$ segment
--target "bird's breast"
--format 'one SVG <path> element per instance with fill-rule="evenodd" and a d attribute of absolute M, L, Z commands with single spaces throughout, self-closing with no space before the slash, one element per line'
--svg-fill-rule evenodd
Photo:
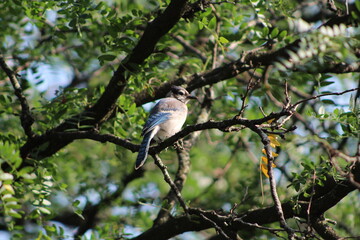
<path fill-rule="evenodd" d="M 159 130 L 155 136 L 154 135 L 154 139 L 158 142 L 164 141 L 166 139 L 172 136 L 181 130 L 182 127 L 185 122 L 186 118 L 186 114 L 181 114 L 183 115 L 175 115 L 170 118 L 170 119 L 159 125 Z"/>

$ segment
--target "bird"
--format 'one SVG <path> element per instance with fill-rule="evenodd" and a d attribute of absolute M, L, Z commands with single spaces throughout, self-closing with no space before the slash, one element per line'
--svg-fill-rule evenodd
<path fill-rule="evenodd" d="M 148 154 L 149 147 L 152 139 L 159 143 L 179 132 L 184 124 L 187 117 L 188 110 L 187 105 L 188 101 L 192 99 L 197 99 L 197 97 L 190 94 L 185 88 L 178 86 L 172 86 L 170 91 L 165 98 L 160 99 L 158 103 L 151 109 L 149 116 L 143 128 L 141 136 L 143 136 L 143 139 L 140 145 L 139 152 L 137 156 L 135 167 L 136 170 L 143 166 L 147 158 Z"/>

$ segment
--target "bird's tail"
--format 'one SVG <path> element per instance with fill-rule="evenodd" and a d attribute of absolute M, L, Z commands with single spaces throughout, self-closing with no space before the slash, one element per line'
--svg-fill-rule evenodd
<path fill-rule="evenodd" d="M 145 163 L 146 159 L 147 159 L 149 146 L 152 138 L 152 136 L 151 132 L 147 134 L 145 134 L 145 135 L 139 149 L 139 152 L 136 161 L 135 167 L 136 171 L 138 169 Z"/>

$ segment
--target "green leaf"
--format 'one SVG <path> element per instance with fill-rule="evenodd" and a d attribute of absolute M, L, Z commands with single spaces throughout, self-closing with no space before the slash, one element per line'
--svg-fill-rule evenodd
<path fill-rule="evenodd" d="M 105 5 L 104 2 L 101 2 L 97 4 L 97 6 L 93 9 L 95 10 L 99 10 Z"/>
<path fill-rule="evenodd" d="M 208 24 L 208 28 L 213 29 L 215 28 L 216 22 L 216 18 L 214 15 L 213 19 L 212 17 Z"/>
<path fill-rule="evenodd" d="M 311 196 L 311 195 L 305 192 L 304 191 L 303 195 L 306 199 L 307 198 Z"/>
<path fill-rule="evenodd" d="M 84 216 L 82 214 L 82 210 L 80 209 L 78 209 L 73 212 L 82 219 L 85 220 Z"/>
<path fill-rule="evenodd" d="M 334 81 L 322 81 L 321 83 L 320 81 L 320 86 L 323 87 L 328 86 L 334 83 Z"/>
<path fill-rule="evenodd" d="M 8 213 L 9 216 L 20 219 L 21 218 L 22 218 L 21 214 L 20 214 L 14 210 L 11 209 Z"/>
<path fill-rule="evenodd" d="M 7 97 L 6 99 L 5 95 L 0 95 L 0 103 L 5 104 L 7 103 Z"/>
<path fill-rule="evenodd" d="M 282 30 L 278 36 L 278 38 L 280 41 L 284 39 L 287 35 L 287 31 L 285 30 L 283 30 L 283 32 Z"/>
<path fill-rule="evenodd" d="M 297 192 L 300 191 L 300 186 L 301 188 L 300 182 L 297 182 L 293 184 L 294 188 Z"/>
<path fill-rule="evenodd" d="M 103 62 L 104 61 L 111 61 L 115 59 L 117 57 L 114 55 L 109 54 L 105 54 L 103 55 L 102 55 L 98 57 L 99 61 Z"/>
<path fill-rule="evenodd" d="M 20 176 L 24 176 L 22 175 L 27 174 L 33 171 L 34 171 L 34 167 L 28 166 L 21 168 L 18 173 L 17 175 Z"/>
<path fill-rule="evenodd" d="M 9 194 L 7 194 L 11 196 L 4 198 L 3 196 L 2 200 L 5 202 L 17 202 L 18 200 L 18 199 Z"/>
<path fill-rule="evenodd" d="M 268 27 L 264 27 L 262 30 L 262 33 L 263 37 L 267 37 L 267 36 L 269 33 L 269 28 Z"/>
<path fill-rule="evenodd" d="M 56 226 L 52 225 L 53 226 L 46 226 L 44 227 L 47 232 L 56 233 Z"/>
<path fill-rule="evenodd" d="M 79 200 L 75 200 L 72 204 L 73 207 L 79 207 L 77 206 L 81 203 L 80 202 Z"/>
<path fill-rule="evenodd" d="M 12 201 L 13 202 L 9 202 L 5 203 L 6 208 L 11 209 L 15 209 L 13 210 L 17 209 L 21 209 L 22 207 L 21 205 L 16 202 Z"/>
<path fill-rule="evenodd" d="M 133 115 L 136 111 L 136 105 L 134 102 L 133 105 L 132 103 L 128 109 L 128 113 L 127 111 L 128 115 Z"/>
<path fill-rule="evenodd" d="M 228 39 L 227 39 L 224 37 L 220 37 L 219 39 L 220 43 L 224 44 L 229 42 Z"/>
<path fill-rule="evenodd" d="M 358 11 L 360 11 L 360 1 L 356 0 L 355 1 L 355 5 Z"/>
<path fill-rule="evenodd" d="M 320 101 L 326 104 L 330 104 L 335 105 L 335 102 L 333 100 L 327 99 L 322 100 Z"/>
<path fill-rule="evenodd" d="M 275 38 L 279 33 L 279 29 L 278 28 L 274 28 L 271 32 L 270 36 L 272 37 L 270 38 Z"/>
<path fill-rule="evenodd" d="M 200 21 L 198 21 L 198 25 L 200 31 L 201 30 L 203 29 L 205 25 Z"/>

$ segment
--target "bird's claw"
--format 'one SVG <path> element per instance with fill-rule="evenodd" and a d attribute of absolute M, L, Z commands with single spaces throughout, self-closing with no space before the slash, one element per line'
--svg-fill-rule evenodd
<path fill-rule="evenodd" d="M 184 148 L 184 144 L 181 138 L 179 141 L 178 139 L 178 141 L 173 144 L 175 145 L 173 145 L 175 149 L 183 150 Z"/>

